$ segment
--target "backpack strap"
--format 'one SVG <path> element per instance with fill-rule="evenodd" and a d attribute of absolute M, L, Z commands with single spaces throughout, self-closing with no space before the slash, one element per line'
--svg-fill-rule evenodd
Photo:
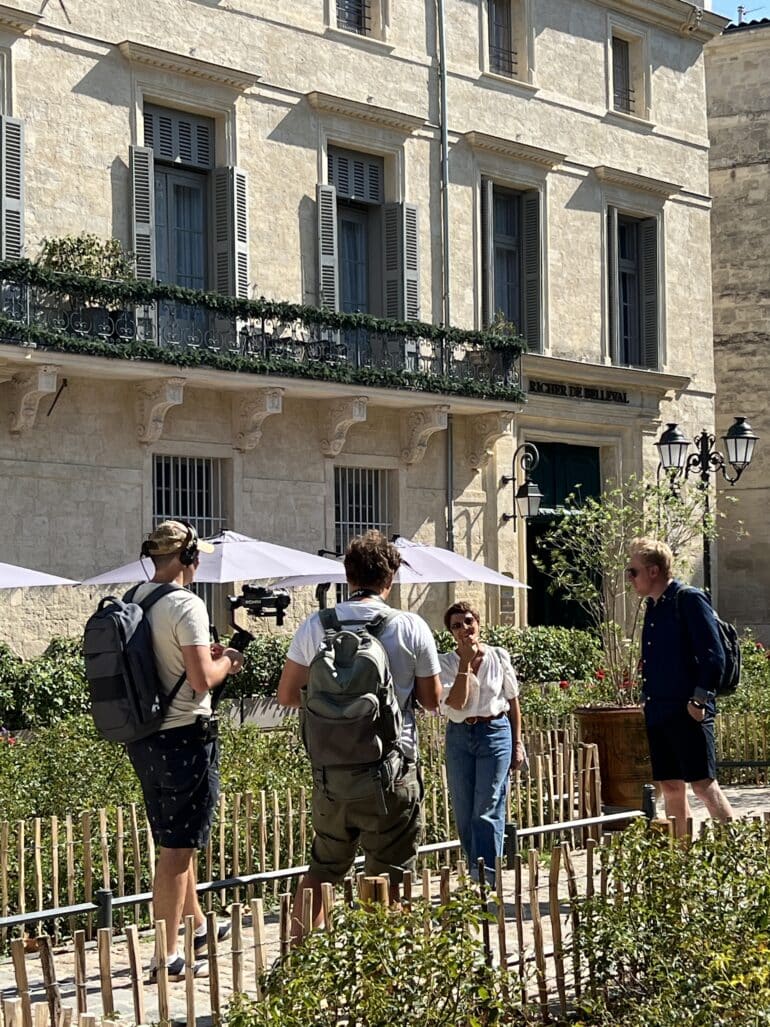
<path fill-rule="evenodd" d="M 179 590 L 182 586 L 166 583 L 159 585 L 146 597 L 138 603 L 145 615 L 155 604 L 159 600 L 172 592 Z M 168 695 L 160 693 L 159 698 L 163 707 L 164 716 L 168 711 L 179 692 L 186 678 L 186 670 L 184 670 Z M 135 602 L 134 596 L 141 585 L 140 583 L 129 590 L 123 597 L 123 602 Z"/>
<path fill-rule="evenodd" d="M 336 631 L 340 631 L 342 622 L 340 621 L 335 609 L 333 608 L 325 608 L 319 611 L 319 618 L 322 626 L 325 632 Z"/>

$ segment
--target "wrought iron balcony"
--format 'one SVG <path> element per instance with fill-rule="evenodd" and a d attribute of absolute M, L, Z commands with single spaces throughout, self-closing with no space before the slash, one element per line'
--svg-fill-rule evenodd
<path fill-rule="evenodd" d="M 261 300 L 251 301 L 146 282 L 119 282 L 46 272 L 27 262 L 0 262 L 0 343 L 56 351 L 64 351 L 189 366 L 199 365 L 244 372 L 341 381 L 369 385 L 519 401 L 521 396 L 519 365 L 524 343 L 516 334 L 485 333 L 439 328 L 425 323 L 389 321 L 359 314 L 340 314 L 317 308 Z"/>

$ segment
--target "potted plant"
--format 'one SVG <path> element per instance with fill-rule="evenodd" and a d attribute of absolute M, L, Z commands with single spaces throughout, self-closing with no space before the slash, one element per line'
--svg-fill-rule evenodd
<path fill-rule="evenodd" d="M 577 494 L 567 500 L 565 515 L 540 541 L 541 549 L 548 551 L 534 558 L 539 569 L 551 579 L 550 590 L 579 604 L 600 639 L 603 652 L 603 665 L 584 705 L 575 710 L 583 741 L 598 745 L 603 799 L 606 805 L 639 808 L 643 785 L 651 780 L 648 749 L 640 700 L 639 647 L 644 608 L 628 591 L 625 571 L 631 539 L 647 534 L 667 541 L 682 563 L 690 543 L 705 531 L 715 534 L 714 518 L 704 524 L 702 508 L 698 494 L 671 491 L 669 484 L 631 477 L 625 482 L 609 486 L 601 496 L 581 501 Z"/>

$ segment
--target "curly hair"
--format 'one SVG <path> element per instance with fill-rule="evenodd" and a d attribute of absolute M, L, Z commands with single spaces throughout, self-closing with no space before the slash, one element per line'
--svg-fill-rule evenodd
<path fill-rule="evenodd" d="M 349 584 L 361 588 L 381 591 L 392 584 L 393 577 L 400 566 L 402 561 L 400 551 L 378 530 L 371 530 L 352 539 L 347 548 L 344 559 L 345 572 Z"/>
<path fill-rule="evenodd" d="M 451 630 L 450 626 L 451 618 L 457 614 L 465 614 L 470 613 L 480 626 L 480 614 L 468 601 L 458 601 L 451 605 L 444 613 L 444 623 L 447 630 Z"/>

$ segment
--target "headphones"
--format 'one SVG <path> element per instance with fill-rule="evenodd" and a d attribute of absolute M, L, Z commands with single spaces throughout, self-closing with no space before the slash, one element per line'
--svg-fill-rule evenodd
<path fill-rule="evenodd" d="M 188 567 L 192 565 L 198 556 L 198 536 L 194 527 L 188 521 L 180 521 L 188 531 L 181 548 L 178 553 L 178 558 L 183 567 Z M 148 539 L 142 542 L 140 556 L 143 557 L 151 558 L 156 544 L 153 540 Z"/>

